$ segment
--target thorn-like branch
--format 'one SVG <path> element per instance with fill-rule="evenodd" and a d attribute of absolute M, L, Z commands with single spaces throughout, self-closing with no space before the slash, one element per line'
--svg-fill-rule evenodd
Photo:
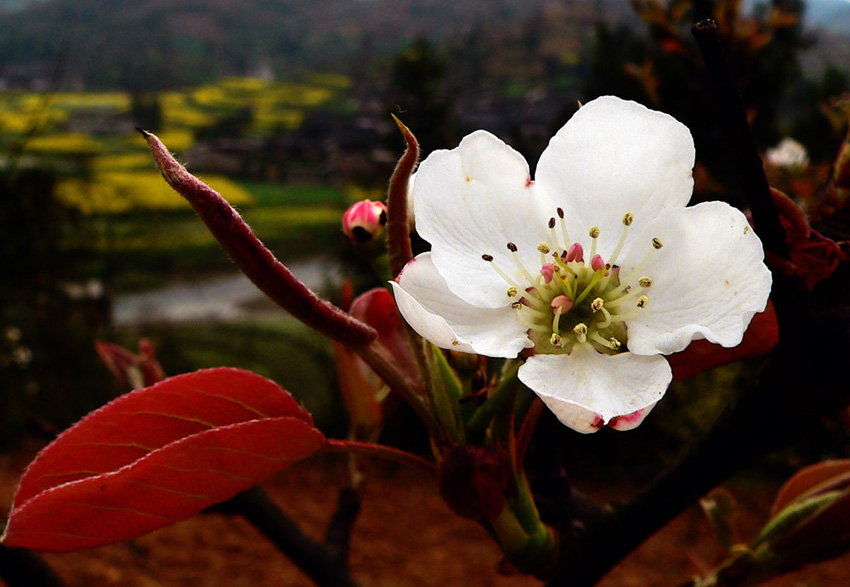
<path fill-rule="evenodd" d="M 407 148 L 398 163 L 391 177 L 388 192 L 388 216 L 387 227 L 389 260 L 392 277 L 396 277 L 412 258 L 412 250 L 409 232 L 408 219 L 408 189 L 409 181 L 419 157 L 419 145 L 414 135 L 396 116 L 392 115 L 407 143 Z"/>
<path fill-rule="evenodd" d="M 271 299 L 295 317 L 319 332 L 349 347 L 362 348 L 370 344 L 377 336 L 375 330 L 317 296 L 291 273 L 258 238 L 234 208 L 220 195 L 187 171 L 171 154 L 162 142 L 152 133 L 139 129 L 152 151 L 155 161 L 167 183 L 189 202 L 228 254 L 251 281 Z"/>

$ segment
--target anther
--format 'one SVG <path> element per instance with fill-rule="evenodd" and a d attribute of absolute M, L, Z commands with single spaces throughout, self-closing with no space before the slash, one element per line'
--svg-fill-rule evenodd
<path fill-rule="evenodd" d="M 587 338 L 587 334 L 588 328 L 584 323 L 577 323 L 573 330 L 577 337 L 578 342 L 582 343 L 586 342 Z"/>
<path fill-rule="evenodd" d="M 516 253 L 518 249 L 516 245 L 512 242 L 508 242 L 506 246 L 507 246 L 507 249 L 511 252 Z M 657 247 L 655 248 L 659 248 L 661 247 Z"/>
<path fill-rule="evenodd" d="M 518 293 L 518 288 L 514 286 L 510 286 L 507 291 L 507 296 L 511 298 L 515 297 Z"/>
<path fill-rule="evenodd" d="M 639 285 L 643 288 L 649 288 L 653 285 L 653 280 L 649 277 L 645 276 L 642 276 L 639 280 Z"/>
<path fill-rule="evenodd" d="M 636 304 L 638 308 L 645 308 L 647 305 L 649 300 L 647 296 L 643 295 L 638 298 L 637 304 Z"/>
<path fill-rule="evenodd" d="M 595 312 L 599 311 L 603 308 L 604 304 L 604 302 L 602 298 L 598 297 L 591 302 L 591 309 Z"/>
<path fill-rule="evenodd" d="M 554 217 L 553 217 L 549 219 L 548 226 L 551 230 L 552 229 L 555 227 L 556 223 L 556 221 Z"/>
<path fill-rule="evenodd" d="M 633 223 L 634 219 L 634 215 L 633 214 L 629 212 L 624 215 L 622 221 L 623 224 L 628 227 L 629 226 Z"/>
<path fill-rule="evenodd" d="M 541 242 L 537 247 L 537 250 L 544 255 L 549 253 L 551 250 L 549 245 L 545 242 Z"/>
<path fill-rule="evenodd" d="M 592 226 L 589 231 L 589 236 L 594 239 L 598 238 L 598 237 L 600 233 L 600 229 L 596 226 Z"/>
<path fill-rule="evenodd" d="M 519 310 L 523 308 L 523 304 L 521 302 L 517 301 L 512 303 L 511 302 L 511 307 L 516 310 Z"/>
<path fill-rule="evenodd" d="M 610 339 L 609 337 L 610 348 L 613 350 L 619 350 L 621 347 L 621 342 L 612 336 Z"/>
<path fill-rule="evenodd" d="M 484 261 L 488 262 L 492 262 L 494 259 L 495 258 L 491 255 L 487 254 L 484 254 L 481 256 Z"/>
<path fill-rule="evenodd" d="M 552 333 L 551 338 L 550 336 L 549 342 L 556 348 L 562 348 L 563 344 L 563 340 L 561 336 L 556 333 Z"/>
<path fill-rule="evenodd" d="M 574 243 L 569 249 L 565 258 L 565 262 L 580 261 L 583 259 L 583 247 L 578 243 Z"/>
<path fill-rule="evenodd" d="M 557 211 L 557 214 L 560 219 L 564 219 L 565 216 L 564 211 L 562 208 L 558 207 L 556 211 Z"/>
<path fill-rule="evenodd" d="M 652 246 L 657 250 L 662 248 L 663 246 L 663 242 L 658 238 L 656 237 L 652 239 Z"/>
<path fill-rule="evenodd" d="M 605 262 L 599 254 L 595 254 L 591 260 L 591 267 L 594 271 L 598 271 L 602 270 L 606 268 Z"/>

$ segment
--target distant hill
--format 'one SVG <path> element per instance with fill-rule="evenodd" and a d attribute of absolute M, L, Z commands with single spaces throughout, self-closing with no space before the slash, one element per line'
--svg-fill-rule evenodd
<path fill-rule="evenodd" d="M 617 0 L 168 0 L 53 0 L 45 3 L 31 2 L 30 8 L 0 15 L 0 73 L 15 68 L 44 75 L 57 68 L 89 87 L 132 87 L 141 80 L 153 89 L 191 83 L 218 76 L 274 71 L 279 73 L 318 68 L 344 70 L 363 56 L 395 52 L 417 34 L 439 39 L 479 29 L 508 28 L 525 22 L 545 5 L 585 5 L 601 14 L 630 14 L 627 3 Z M 0 7 L 22 4 L 20 0 L 5 0 Z"/>

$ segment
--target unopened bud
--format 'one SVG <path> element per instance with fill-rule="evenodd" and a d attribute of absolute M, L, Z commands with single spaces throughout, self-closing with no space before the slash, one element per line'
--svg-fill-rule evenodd
<path fill-rule="evenodd" d="M 374 240 L 384 235 L 387 221 L 387 210 L 384 203 L 370 200 L 363 200 L 351 206 L 343 215 L 342 227 L 343 232 L 352 244 L 361 245 Z"/>

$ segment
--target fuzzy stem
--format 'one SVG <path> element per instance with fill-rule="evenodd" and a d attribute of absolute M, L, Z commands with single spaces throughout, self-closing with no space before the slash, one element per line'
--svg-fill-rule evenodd
<path fill-rule="evenodd" d="M 388 252 L 392 277 L 397 276 L 412 258 L 412 250 L 409 232 L 408 219 L 408 183 L 419 157 L 419 145 L 414 135 L 396 116 L 392 115 L 407 143 L 406 149 L 399 161 L 391 177 L 388 192 L 387 220 Z"/>
<path fill-rule="evenodd" d="M 234 262 L 253 283 L 271 299 L 295 317 L 317 331 L 352 348 L 365 347 L 378 335 L 371 327 L 355 319 L 335 306 L 317 296 L 291 273 L 258 238 L 234 208 L 220 195 L 188 172 L 171 154 L 162 142 L 151 133 L 140 129 L 166 182 L 189 202 Z"/>

